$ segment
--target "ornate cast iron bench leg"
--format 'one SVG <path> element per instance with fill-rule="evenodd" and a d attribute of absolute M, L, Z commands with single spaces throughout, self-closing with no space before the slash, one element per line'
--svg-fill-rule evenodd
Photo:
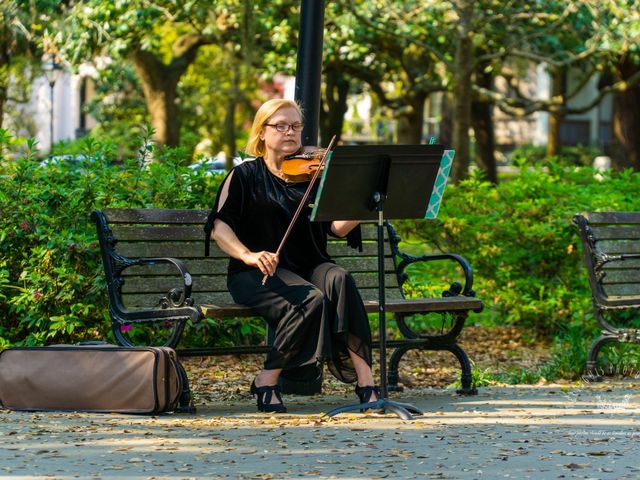
<path fill-rule="evenodd" d="M 395 348 L 390 358 L 388 372 L 388 388 L 392 391 L 402 391 L 402 387 L 398 386 L 399 378 L 399 363 L 405 353 L 411 349 L 415 349 L 433 351 L 448 351 L 454 354 L 458 360 L 461 366 L 461 388 L 455 391 L 461 395 L 475 395 L 479 392 L 472 384 L 472 371 L 470 362 L 466 353 L 457 343 L 449 344 L 433 344 L 429 339 L 410 340 L 407 345 Z"/>
<path fill-rule="evenodd" d="M 600 350 L 605 344 L 618 341 L 617 337 L 608 332 L 603 331 L 603 335 L 592 342 L 588 355 L 587 363 L 586 367 L 585 378 L 593 382 L 599 382 L 604 379 L 597 369 L 597 357 Z"/>
<path fill-rule="evenodd" d="M 394 345 L 394 351 L 390 357 L 388 369 L 388 389 L 394 391 L 402 391 L 402 387 L 398 386 L 399 378 L 399 363 L 405 353 L 412 349 L 416 349 L 432 351 L 440 351 L 445 350 L 454 354 L 460 363 L 461 369 L 461 388 L 455 392 L 462 395 L 475 395 L 479 392 L 472 383 L 472 369 L 467 353 L 457 344 L 457 338 L 461 332 L 469 312 L 458 312 L 453 314 L 453 324 L 447 333 L 440 335 L 429 335 L 419 334 L 412 330 L 406 323 L 403 315 L 396 315 L 396 321 L 399 329 L 405 337 L 404 341 L 399 341 L 400 345 Z"/>

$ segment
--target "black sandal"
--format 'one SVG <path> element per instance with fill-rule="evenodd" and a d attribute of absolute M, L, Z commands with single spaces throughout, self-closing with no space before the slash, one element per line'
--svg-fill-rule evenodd
<path fill-rule="evenodd" d="M 250 391 L 252 395 L 256 395 L 258 411 L 263 412 L 282 413 L 286 413 L 287 411 L 286 407 L 284 406 L 282 398 L 280 394 L 280 386 L 278 385 L 257 387 L 253 380 Z M 280 402 L 281 403 L 271 404 L 272 395 L 275 395 Z"/>
<path fill-rule="evenodd" d="M 378 386 L 365 386 L 361 387 L 356 384 L 355 392 L 358 397 L 361 404 L 371 403 L 371 398 L 373 393 L 375 393 L 378 400 L 381 396 L 380 391 Z M 361 412 L 364 412 L 365 409 L 361 409 Z"/>

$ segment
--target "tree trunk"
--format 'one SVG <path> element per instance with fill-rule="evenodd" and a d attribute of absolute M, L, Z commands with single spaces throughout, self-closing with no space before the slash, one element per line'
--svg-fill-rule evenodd
<path fill-rule="evenodd" d="M 133 64 L 138 77 L 140 79 L 151 120 L 151 124 L 154 129 L 154 140 L 159 144 L 173 147 L 178 146 L 180 141 L 178 112 L 176 102 L 178 77 L 172 72 L 170 67 L 164 64 L 153 55 L 143 51 L 137 51 L 132 54 Z"/>
<path fill-rule="evenodd" d="M 325 71 L 325 89 L 324 94 L 321 100 L 322 103 L 320 111 L 320 145 L 327 146 L 334 134 L 336 136 L 336 141 L 340 141 L 344 123 L 344 117 L 347 111 L 347 99 L 350 88 L 350 83 L 348 77 L 336 69 L 328 67 Z"/>
<path fill-rule="evenodd" d="M 640 172 L 640 137 L 638 133 L 640 129 L 640 85 L 634 85 L 624 91 L 616 93 L 613 100 L 613 109 L 612 128 L 613 132 L 612 147 L 612 164 L 617 169 L 630 168 Z M 627 56 L 619 65 L 618 68 L 621 79 L 627 79 L 640 70 L 640 65 L 633 63 Z"/>
<path fill-rule="evenodd" d="M 3 128 L 4 108 L 8 96 L 9 78 L 10 56 L 9 57 L 7 42 L 4 41 L 0 43 L 0 128 Z"/>
<path fill-rule="evenodd" d="M 1 86 L 0 88 L 0 129 L 4 128 L 3 127 L 4 111 L 4 107 L 6 96 L 5 92 L 3 90 Z"/>
<path fill-rule="evenodd" d="M 227 102 L 227 106 L 224 123 L 224 150 L 226 157 L 226 164 L 225 168 L 229 171 L 234 167 L 233 159 L 236 154 L 236 137 L 235 114 L 238 101 L 235 96 L 230 96 Z"/>
<path fill-rule="evenodd" d="M 439 127 L 439 135 L 438 142 L 448 148 L 450 148 L 452 144 L 453 117 L 451 95 L 447 92 L 443 92 L 441 100 L 441 121 Z"/>
<path fill-rule="evenodd" d="M 461 1 L 461 6 L 458 11 L 460 17 L 458 22 L 457 33 L 457 43 L 455 55 L 453 98 L 454 96 L 453 119 L 452 146 L 456 152 L 455 156 L 456 160 L 453 165 L 452 179 L 455 183 L 466 177 L 470 163 L 470 146 L 469 131 L 471 123 L 472 79 L 473 47 L 471 37 L 471 21 L 473 14 L 473 3 L 469 0 Z"/>
<path fill-rule="evenodd" d="M 173 147 L 179 145 L 180 139 L 180 128 L 177 104 L 177 85 L 181 77 L 196 57 L 199 47 L 205 44 L 205 40 L 197 35 L 186 35 L 177 39 L 173 46 L 173 58 L 169 64 L 163 63 L 158 56 L 138 48 L 132 52 L 131 57 L 135 70 L 141 82 L 145 98 L 151 119 L 151 124 L 155 131 L 154 138 L 159 144 Z"/>
<path fill-rule="evenodd" d="M 552 99 L 561 99 L 561 104 L 556 107 L 552 107 L 549 113 L 548 130 L 546 157 L 558 156 L 560 152 L 560 127 L 564 116 L 561 112 L 562 106 L 564 106 L 564 101 L 566 90 L 566 68 L 554 68 L 551 72 L 551 95 Z"/>
<path fill-rule="evenodd" d="M 473 101 L 471 107 L 472 123 L 476 141 L 476 161 L 478 165 L 486 174 L 489 181 L 493 183 L 498 183 L 497 170 L 495 155 L 495 145 L 494 128 L 492 112 L 493 105 L 490 101 L 485 102 Z M 492 89 L 493 79 L 492 75 L 485 73 L 483 68 L 477 68 L 475 75 L 476 84 L 487 89 Z"/>
<path fill-rule="evenodd" d="M 418 144 L 422 143 L 422 137 L 424 122 L 424 114 L 425 102 L 428 95 L 422 91 L 415 91 L 404 97 L 408 99 L 407 106 L 403 107 L 397 115 L 398 126 L 397 137 L 398 144 Z"/>
<path fill-rule="evenodd" d="M 233 68 L 232 87 L 230 92 L 228 92 L 228 97 L 224 123 L 224 149 L 226 156 L 226 168 L 229 172 L 234 166 L 233 159 L 236 154 L 236 109 L 239 102 L 239 88 L 240 78 L 239 65 L 234 62 Z"/>

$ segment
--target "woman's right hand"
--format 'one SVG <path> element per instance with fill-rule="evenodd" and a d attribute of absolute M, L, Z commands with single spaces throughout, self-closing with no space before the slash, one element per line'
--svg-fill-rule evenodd
<path fill-rule="evenodd" d="M 275 253 L 266 251 L 254 252 L 249 251 L 242 255 L 241 260 L 246 264 L 258 268 L 264 275 L 273 276 L 279 262 L 279 256 Z"/>

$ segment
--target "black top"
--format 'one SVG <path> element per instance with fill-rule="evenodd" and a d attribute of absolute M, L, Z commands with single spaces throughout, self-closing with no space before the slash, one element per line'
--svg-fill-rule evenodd
<path fill-rule="evenodd" d="M 228 224 L 242 243 L 251 251 L 276 251 L 308 186 L 308 182 L 290 183 L 272 174 L 268 169 L 263 157 L 252 160 L 247 160 L 233 169 L 225 179 L 218 192 L 215 204 L 209 216 L 205 230 L 208 239 L 216 217 Z M 309 218 L 311 211 L 310 205 L 315 199 L 316 183 L 291 232 L 283 247 L 280 255 L 279 266 L 301 275 L 319 264 L 332 261 L 327 251 L 327 234 L 331 234 L 329 222 L 311 222 Z M 231 258 L 228 266 L 229 274 L 254 268 L 235 258 Z M 219 212 L 220 191 L 231 176 L 227 198 Z M 349 245 L 359 246 L 360 232 L 358 227 L 348 235 Z"/>

